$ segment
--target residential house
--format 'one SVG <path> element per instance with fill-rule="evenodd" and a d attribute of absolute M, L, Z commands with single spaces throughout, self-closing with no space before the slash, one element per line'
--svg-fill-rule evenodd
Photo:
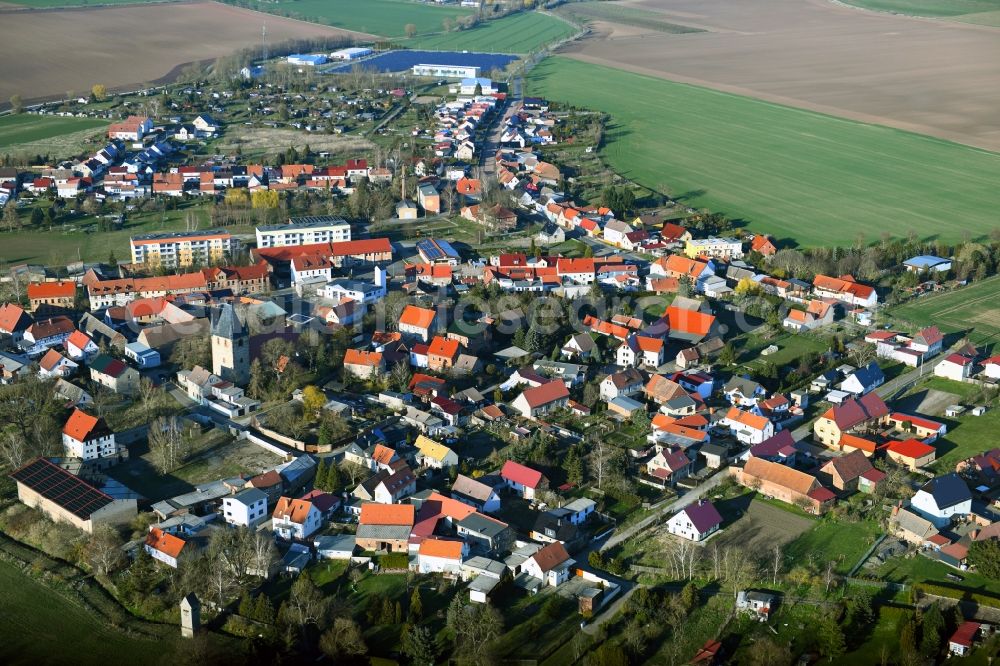
<path fill-rule="evenodd" d="M 447 467 L 458 465 L 459 461 L 458 455 L 450 448 L 423 435 L 419 435 L 414 443 L 418 451 L 416 458 L 417 464 L 426 467 L 436 469 L 443 469 Z"/>
<path fill-rule="evenodd" d="M 830 448 L 840 448 L 844 434 L 863 434 L 874 431 L 887 422 L 889 414 L 888 407 L 876 393 L 869 393 L 858 399 L 850 399 L 832 407 L 822 414 L 815 422 L 813 427 L 814 439 Z"/>
<path fill-rule="evenodd" d="M 756 252 L 766 257 L 771 256 L 777 253 L 777 248 L 772 238 L 769 236 L 762 234 L 756 234 L 751 241 L 751 251 Z"/>
<path fill-rule="evenodd" d="M 604 378 L 600 385 L 600 395 L 602 399 L 609 402 L 619 397 L 629 397 L 643 390 L 644 382 L 644 378 L 641 372 L 632 367 L 625 370 L 614 373 Z"/>
<path fill-rule="evenodd" d="M 125 395 L 134 395 L 139 389 L 139 373 L 121 361 L 104 354 L 100 354 L 91 361 L 89 366 L 91 379 L 117 393 Z"/>
<path fill-rule="evenodd" d="M 459 473 L 451 487 L 451 497 L 473 507 L 478 511 L 485 513 L 494 513 L 501 508 L 501 500 L 494 487 L 480 481 Z"/>
<path fill-rule="evenodd" d="M 31 310 L 33 313 L 59 311 L 68 311 L 74 309 L 77 286 L 73 281 L 67 280 L 63 281 L 57 281 L 34 283 L 29 283 L 26 288 Z"/>
<path fill-rule="evenodd" d="M 873 287 L 856 282 L 852 276 L 847 275 L 836 278 L 818 274 L 813 280 L 814 293 L 819 297 L 833 298 L 855 307 L 866 308 L 874 307 L 878 301 L 877 293 Z"/>
<path fill-rule="evenodd" d="M 904 441 L 894 440 L 889 442 L 885 449 L 886 456 L 891 460 L 914 471 L 932 463 L 936 457 L 936 449 L 923 441 L 913 438 Z"/>
<path fill-rule="evenodd" d="M 692 461 L 684 451 L 680 449 L 663 447 L 645 464 L 646 473 L 663 486 L 673 486 L 680 480 L 687 477 L 690 473 L 692 465 Z"/>
<path fill-rule="evenodd" d="M 361 506 L 356 535 L 356 545 L 365 551 L 407 552 L 410 535 L 415 521 L 415 506 L 411 504 L 388 504 L 366 503 Z"/>
<path fill-rule="evenodd" d="M 947 425 L 922 417 L 893 411 L 888 418 L 888 422 L 898 432 L 904 432 L 910 434 L 926 443 L 930 443 L 947 433 Z"/>
<path fill-rule="evenodd" d="M 569 399 L 569 392 L 564 382 L 557 380 L 552 380 L 538 386 L 526 389 L 510 403 L 511 408 L 517 411 L 525 418 L 532 419 L 552 411 L 566 407 Z"/>
<path fill-rule="evenodd" d="M 739 259 L 743 258 L 743 244 L 741 240 L 735 238 L 715 237 L 700 239 L 687 239 L 685 246 L 684 253 L 688 258 L 707 257 L 718 258 L 726 260 Z"/>
<path fill-rule="evenodd" d="M 617 365 L 625 367 L 631 367 L 639 365 L 655 369 L 661 366 L 665 361 L 665 344 L 662 338 L 648 337 L 641 335 L 630 335 L 623 344 L 619 346 L 616 354 L 617 358 Z"/>
<path fill-rule="evenodd" d="M 837 457 L 832 459 L 821 467 L 819 473 L 819 478 L 827 481 L 826 485 L 844 493 L 857 491 L 863 475 L 875 469 L 863 451 L 856 450 L 843 456 Z"/>
<path fill-rule="evenodd" d="M 346 349 L 344 359 L 344 369 L 351 374 L 362 379 L 372 379 L 382 375 L 385 371 L 383 355 L 381 352 L 365 351 L 354 349 Z"/>
<path fill-rule="evenodd" d="M 154 559 L 172 568 L 177 569 L 183 557 L 187 556 L 195 549 L 189 548 L 186 540 L 176 535 L 167 532 L 157 527 L 152 527 L 147 535 L 143 545 L 145 551 Z"/>
<path fill-rule="evenodd" d="M 774 435 L 774 424 L 765 417 L 741 410 L 734 406 L 729 409 L 724 418 L 720 420 L 720 424 L 729 428 L 731 432 L 740 442 L 750 445 L 760 444 Z"/>
<path fill-rule="evenodd" d="M 971 377 L 975 365 L 974 359 L 958 353 L 954 353 L 949 355 L 939 362 L 934 368 L 934 375 L 961 382 Z"/>
<path fill-rule="evenodd" d="M 64 345 L 67 355 L 74 360 L 87 360 L 99 352 L 99 346 L 85 333 L 76 329 L 67 339 Z"/>
<path fill-rule="evenodd" d="M 75 329 L 72 320 L 64 316 L 57 316 L 35 321 L 24 330 L 20 347 L 30 356 L 35 357 L 40 355 L 52 347 L 64 344 Z"/>
<path fill-rule="evenodd" d="M 868 365 L 862 368 L 858 368 L 845 378 L 838 386 L 839 389 L 856 397 L 864 395 L 874 390 L 885 382 L 885 377 L 881 369 L 875 361 L 871 361 Z"/>
<path fill-rule="evenodd" d="M 531 501 L 536 498 L 537 493 L 548 488 L 548 480 L 541 472 L 508 459 L 501 469 L 500 476 L 508 488 L 512 489 L 516 494 Z"/>
<path fill-rule="evenodd" d="M 765 389 L 759 383 L 744 377 L 734 376 L 725 384 L 722 390 L 723 394 L 730 403 L 735 406 L 750 408 L 756 407 L 757 403 L 766 393 Z"/>
<path fill-rule="evenodd" d="M 685 507 L 667 521 L 667 529 L 669 533 L 691 541 L 701 541 L 720 529 L 723 519 L 712 502 L 700 500 Z"/>
<path fill-rule="evenodd" d="M 278 501 L 272 514 L 272 529 L 278 537 L 287 540 L 301 540 L 307 538 L 320 528 L 322 521 L 321 511 L 310 501 L 282 496 Z"/>
<path fill-rule="evenodd" d="M 889 522 L 890 531 L 904 540 L 918 547 L 926 546 L 929 539 L 939 533 L 931 521 L 906 508 L 894 507 Z"/>
<path fill-rule="evenodd" d="M 417 338 L 424 342 L 429 342 L 436 320 L 436 311 L 431 309 L 423 308 L 413 305 L 407 305 L 401 314 L 398 323 L 398 331 L 404 335 Z"/>
<path fill-rule="evenodd" d="M 267 518 L 267 495 L 263 491 L 253 488 L 246 488 L 230 496 L 223 498 L 222 511 L 224 519 L 228 524 L 239 527 L 255 528 Z"/>
<path fill-rule="evenodd" d="M 431 341 L 428 347 L 427 356 L 427 360 L 428 368 L 437 372 L 446 373 L 453 369 L 460 352 L 460 343 L 456 340 L 447 338 L 440 336 L 435 336 Z"/>
<path fill-rule="evenodd" d="M 55 377 L 64 378 L 73 374 L 79 366 L 75 362 L 64 356 L 54 349 L 49 349 L 39 361 L 39 377 L 46 379 Z"/>
<path fill-rule="evenodd" d="M 964 621 L 955 631 L 949 639 L 949 655 L 964 656 L 968 655 L 972 650 L 981 627 L 980 623 L 972 621 Z"/>
<path fill-rule="evenodd" d="M 790 430 L 785 429 L 778 432 L 771 437 L 749 449 L 746 457 L 752 456 L 762 458 L 769 461 L 787 465 L 794 466 L 798 455 L 798 448 Z"/>
<path fill-rule="evenodd" d="M 972 495 L 965 481 L 953 472 L 929 480 L 918 490 L 911 500 L 911 509 L 931 522 L 938 528 L 948 525 L 953 518 L 967 515 L 971 511 Z"/>
<path fill-rule="evenodd" d="M 531 577 L 542 581 L 546 585 L 555 587 L 567 581 L 570 577 L 571 567 L 574 562 L 570 557 L 562 543 L 556 542 L 544 546 L 527 559 L 521 566 L 521 571 Z"/>
<path fill-rule="evenodd" d="M 768 461 L 762 458 L 751 457 L 737 474 L 737 480 L 742 485 L 785 502 L 799 506 L 813 513 L 819 513 L 836 498 L 833 493 L 822 486 L 816 477 L 781 464 Z"/>
<path fill-rule="evenodd" d="M 460 576 L 462 562 L 468 556 L 469 546 L 463 541 L 429 538 L 422 541 L 418 548 L 416 562 L 416 570 L 422 574 L 429 574 L 438 573 L 456 576 Z"/>

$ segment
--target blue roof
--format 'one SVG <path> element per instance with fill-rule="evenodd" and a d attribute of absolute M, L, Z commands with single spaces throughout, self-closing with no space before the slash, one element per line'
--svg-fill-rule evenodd
<path fill-rule="evenodd" d="M 333 73 L 350 71 L 356 66 L 381 72 L 397 72 L 409 70 L 414 66 L 423 64 L 458 67 L 479 67 L 481 71 L 488 71 L 492 69 L 502 69 L 519 57 L 509 54 L 439 51 L 395 50 L 382 53 L 359 63 L 351 62 L 340 64 L 324 71 Z"/>
<path fill-rule="evenodd" d="M 904 263 L 905 265 L 923 268 L 929 268 L 946 263 L 950 263 L 950 260 L 930 255 L 920 255 L 907 260 Z"/>
<path fill-rule="evenodd" d="M 418 251 L 422 254 L 430 261 L 448 258 L 460 258 L 459 253 L 452 247 L 448 241 L 435 239 L 426 239 L 418 242 L 416 246 Z"/>

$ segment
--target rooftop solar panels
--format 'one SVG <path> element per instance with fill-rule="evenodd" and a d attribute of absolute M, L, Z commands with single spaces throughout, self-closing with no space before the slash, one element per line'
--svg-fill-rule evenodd
<path fill-rule="evenodd" d="M 83 520 L 89 520 L 93 513 L 113 502 L 113 498 L 99 490 L 55 464 L 44 458 L 39 458 L 10 474 L 15 480 Z"/>
<path fill-rule="evenodd" d="M 461 258 L 458 253 L 446 240 L 431 239 L 427 239 L 418 242 L 416 246 L 419 253 L 423 256 L 426 261 L 431 262 L 452 258 Z"/>

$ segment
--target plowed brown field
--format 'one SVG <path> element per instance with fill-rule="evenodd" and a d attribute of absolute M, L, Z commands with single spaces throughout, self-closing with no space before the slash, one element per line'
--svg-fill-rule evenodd
<path fill-rule="evenodd" d="M 69 90 L 79 95 L 88 92 L 93 84 L 102 83 L 110 89 L 168 80 L 181 66 L 196 61 L 209 60 L 261 42 L 261 26 L 266 23 L 268 41 L 273 44 L 291 39 L 358 34 L 324 26 L 277 17 L 212 2 L 183 3 L 40 11 L 7 10 L 0 12 L 0 61 L 5 64 L 0 80 L 0 104 L 5 104 L 11 95 L 19 94 L 26 100 L 65 95 Z"/>

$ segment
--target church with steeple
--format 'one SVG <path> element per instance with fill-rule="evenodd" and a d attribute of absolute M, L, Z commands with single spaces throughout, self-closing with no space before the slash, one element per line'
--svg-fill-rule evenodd
<path fill-rule="evenodd" d="M 219 310 L 212 324 L 211 331 L 211 342 L 213 373 L 225 380 L 244 387 L 249 382 L 250 362 L 249 336 L 231 304 L 224 304 Z"/>

